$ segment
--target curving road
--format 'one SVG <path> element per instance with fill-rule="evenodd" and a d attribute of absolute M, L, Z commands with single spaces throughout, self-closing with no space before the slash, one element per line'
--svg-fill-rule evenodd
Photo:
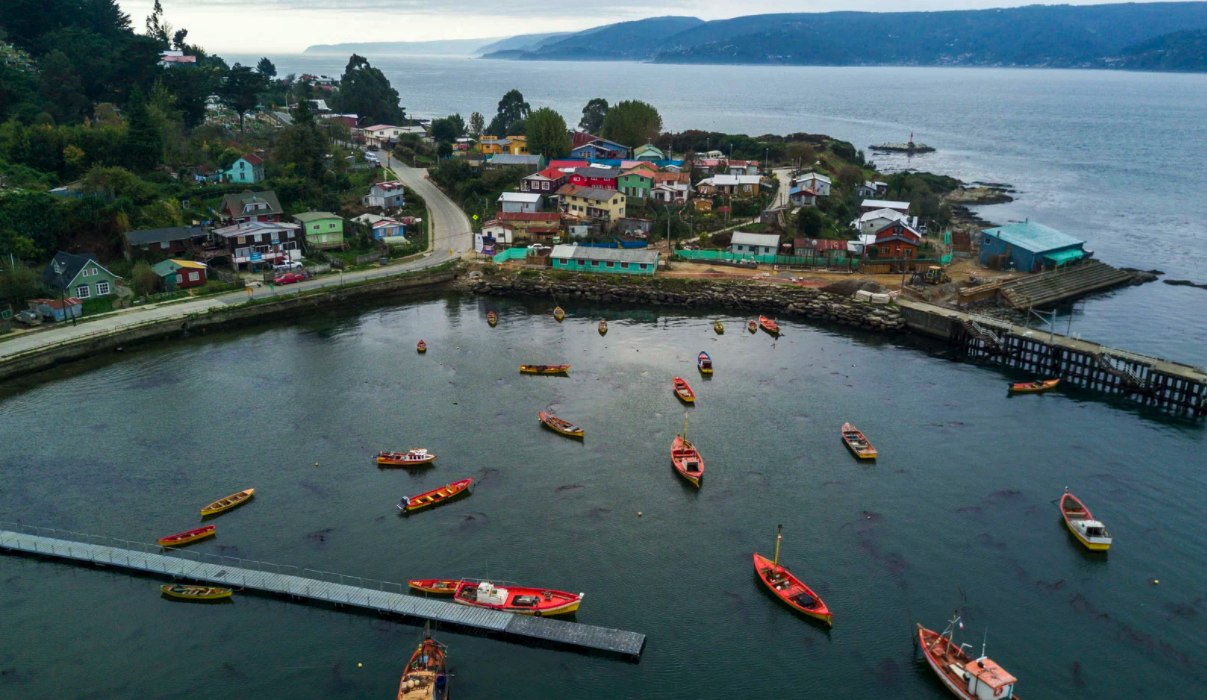
<path fill-rule="evenodd" d="M 427 179 L 427 170 L 408 166 L 388 154 L 383 154 L 382 164 L 388 169 L 409 189 L 416 192 L 425 199 L 429 212 L 429 230 L 432 234 L 430 248 L 433 252 L 433 257 L 443 254 L 442 262 L 449 259 L 451 250 L 453 258 L 473 249 L 473 235 L 470 220 L 457 204 L 450 199 Z"/>

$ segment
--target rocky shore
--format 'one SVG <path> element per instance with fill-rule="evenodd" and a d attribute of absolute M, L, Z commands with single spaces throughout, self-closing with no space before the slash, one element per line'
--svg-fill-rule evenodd
<path fill-rule="evenodd" d="M 686 307 L 715 308 L 781 317 L 788 316 L 820 320 L 878 332 L 892 333 L 904 330 L 905 322 L 896 305 L 871 303 L 814 288 L 726 281 L 625 277 L 588 274 L 519 272 L 514 274 L 480 276 L 467 281 L 468 290 L 480 294 L 500 296 L 535 296 L 567 302 L 574 300 L 605 303 L 614 302 Z"/>

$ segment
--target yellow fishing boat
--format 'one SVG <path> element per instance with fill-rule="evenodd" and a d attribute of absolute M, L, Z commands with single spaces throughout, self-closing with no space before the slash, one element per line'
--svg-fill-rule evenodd
<path fill-rule="evenodd" d="M 714 328 L 715 332 L 719 335 L 724 333 L 724 324 L 719 320 L 714 321 Z"/>
<path fill-rule="evenodd" d="M 254 496 L 255 489 L 251 488 L 231 495 L 212 503 L 201 509 L 201 515 L 205 516 L 217 514 L 231 509 L 243 504 L 250 500 Z"/>
<path fill-rule="evenodd" d="M 165 584 L 160 586 L 162 594 L 178 599 L 193 601 L 204 601 L 217 600 L 231 597 L 233 593 L 232 589 L 227 588 L 174 584 Z"/>
<path fill-rule="evenodd" d="M 598 325 L 598 331 L 601 336 L 605 335 L 608 331 L 608 325 L 606 321 L 601 319 Z"/>
<path fill-rule="evenodd" d="M 569 369 L 571 365 L 521 365 L 519 369 L 520 373 L 554 375 L 565 374 Z"/>
<path fill-rule="evenodd" d="M 553 314 L 556 320 L 559 322 L 563 321 L 565 314 L 564 310 L 559 306 L 557 306 L 554 311 Z"/>

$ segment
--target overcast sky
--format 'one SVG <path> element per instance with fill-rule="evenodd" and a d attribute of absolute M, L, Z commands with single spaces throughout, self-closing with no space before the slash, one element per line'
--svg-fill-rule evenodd
<path fill-rule="evenodd" d="M 314 44 L 378 41 L 414 41 L 509 36 L 519 34 L 579 30 L 603 24 L 658 15 L 695 16 L 705 20 L 778 12 L 824 12 L 838 10 L 895 11 L 970 9 L 1040 4 L 1032 0 L 848 0 L 841 4 L 820 0 L 668 0 L 656 4 L 643 0 L 610 0 L 604 3 L 578 3 L 561 0 L 161 0 L 167 21 L 175 27 L 189 29 L 189 41 L 219 54 L 268 54 L 297 53 Z M 155 0 L 118 0 L 140 32 Z M 1112 0 L 1066 0 L 1044 4 L 1103 4 Z"/>

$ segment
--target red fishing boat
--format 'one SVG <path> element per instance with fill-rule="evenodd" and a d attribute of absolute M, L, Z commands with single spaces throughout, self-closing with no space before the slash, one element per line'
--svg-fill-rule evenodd
<path fill-rule="evenodd" d="M 778 564 L 778 559 L 782 528 L 777 533 L 775 560 L 769 560 L 756 552 L 753 556 L 753 561 L 756 572 L 761 580 L 772 592 L 775 596 L 795 610 L 832 626 L 832 614 L 821 598 L 783 566 Z"/>
<path fill-rule="evenodd" d="M 189 543 L 214 535 L 216 531 L 216 526 L 211 524 L 202 527 L 157 539 L 157 543 L 162 546 L 177 546 Z"/>
<path fill-rule="evenodd" d="M 750 320 L 747 325 L 748 331 L 753 334 L 757 332 L 758 326 L 757 322 L 754 320 Z"/>
<path fill-rule="evenodd" d="M 671 457 L 673 466 L 677 473 L 698 488 L 700 487 L 704 470 L 704 463 L 701 455 L 694 445 L 687 440 L 687 419 L 685 415 L 685 424 L 682 434 L 678 434 L 672 444 Z"/>
<path fill-rule="evenodd" d="M 383 466 L 427 466 L 435 462 L 435 455 L 422 448 L 414 448 L 405 453 L 380 451 L 376 458 L 377 464 Z"/>
<path fill-rule="evenodd" d="M 1056 388 L 1060 384 L 1060 379 L 1051 379 L 1047 380 L 1038 380 L 1031 382 L 1011 384 L 1009 391 L 1011 393 L 1042 393 Z"/>
<path fill-rule="evenodd" d="M 490 311 L 487 315 L 488 324 L 492 327 L 496 326 L 498 321 L 497 315 L 494 311 Z"/>
<path fill-rule="evenodd" d="M 435 579 L 427 579 L 423 580 L 408 580 L 408 586 L 412 589 L 435 595 L 453 595 L 461 581 L 459 580 Z"/>
<path fill-rule="evenodd" d="M 403 498 L 396 506 L 405 513 L 409 513 L 448 502 L 461 495 L 468 492 L 469 487 L 474 479 L 467 478 L 415 496 Z"/>
<path fill-rule="evenodd" d="M 425 637 L 412 656 L 401 679 L 397 700 L 446 700 L 449 696 L 449 685 L 446 670 L 446 648 L 425 634 Z"/>
<path fill-rule="evenodd" d="M 416 348 L 418 353 L 425 353 L 427 349 L 427 345 L 424 340 L 421 339 L 417 344 Z"/>
<path fill-rule="evenodd" d="M 983 646 L 981 656 L 974 660 L 963 649 L 964 645 L 956 645 L 952 639 L 956 626 L 963 627 L 958 615 L 954 615 L 942 635 L 917 624 L 919 642 L 929 666 L 952 693 L 964 700 L 1005 700 L 1016 697 L 1014 690 L 1017 679 L 985 655 Z"/>
<path fill-rule="evenodd" d="M 520 614 L 539 616 L 549 616 L 573 613 L 578 609 L 585 594 L 576 594 L 548 589 L 509 586 L 505 588 L 486 582 L 461 581 L 454 596 L 454 602 L 464 605 Z"/>
<path fill-rule="evenodd" d="M 684 379 L 680 377 L 673 377 L 673 389 L 677 397 L 681 400 L 687 403 L 694 403 L 695 399 L 695 393 Z"/>
<path fill-rule="evenodd" d="M 766 332 L 773 335 L 779 335 L 780 329 L 776 322 L 764 316 L 760 316 L 758 320 L 759 326 Z"/>

